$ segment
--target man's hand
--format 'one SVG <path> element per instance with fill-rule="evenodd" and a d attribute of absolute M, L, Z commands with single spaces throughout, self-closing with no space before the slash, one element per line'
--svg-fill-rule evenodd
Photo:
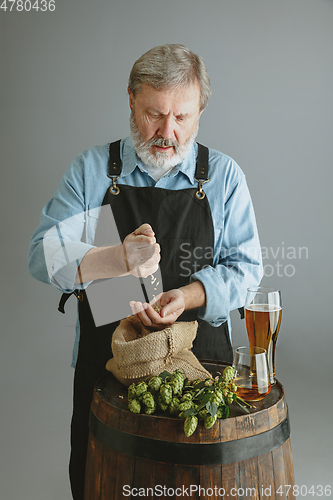
<path fill-rule="evenodd" d="M 185 309 L 185 304 L 184 293 L 179 289 L 175 289 L 159 295 L 148 304 L 147 303 L 143 304 L 140 302 L 131 302 L 130 304 L 133 314 L 137 314 L 137 316 L 145 326 L 157 329 L 157 330 L 162 329 L 173 324 Z M 162 308 L 159 313 L 155 311 L 153 307 L 157 302 Z"/>
<path fill-rule="evenodd" d="M 143 224 L 132 233 L 125 238 L 122 247 L 126 267 L 126 271 L 137 277 L 145 277 L 157 271 L 160 258 L 160 247 L 155 238 L 154 232 L 149 224 Z"/>
<path fill-rule="evenodd" d="M 155 238 L 153 230 L 149 224 L 144 224 L 126 237 L 122 245 L 111 246 L 107 247 L 98 247 L 90 249 L 82 260 L 77 272 L 76 283 L 82 283 L 95 280 L 116 277 L 131 274 L 137 277 L 145 277 L 157 271 L 160 258 L 160 247 Z"/>
<path fill-rule="evenodd" d="M 195 281 L 189 285 L 160 294 L 149 303 L 150 304 L 132 301 L 130 304 L 133 314 L 137 316 L 145 326 L 149 327 L 152 329 L 160 330 L 172 325 L 185 310 L 204 306 L 206 298 L 204 287 L 200 281 Z M 160 313 L 156 312 L 153 307 L 157 302 L 161 307 Z"/>

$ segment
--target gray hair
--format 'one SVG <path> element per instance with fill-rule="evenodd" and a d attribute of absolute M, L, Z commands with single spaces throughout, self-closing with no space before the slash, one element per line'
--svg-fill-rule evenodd
<path fill-rule="evenodd" d="M 142 55 L 134 64 L 129 77 L 128 86 L 129 90 L 133 93 L 134 98 L 141 88 L 143 84 L 147 84 L 156 89 L 183 88 L 196 82 L 198 82 L 200 89 L 200 109 L 203 110 L 206 106 L 209 100 L 211 93 L 211 89 L 210 82 L 205 64 L 199 56 L 192 52 L 184 46 L 179 44 L 165 44 L 154 48 Z"/>

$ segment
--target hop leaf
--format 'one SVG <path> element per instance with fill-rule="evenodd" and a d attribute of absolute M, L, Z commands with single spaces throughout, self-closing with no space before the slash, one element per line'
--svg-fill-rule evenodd
<path fill-rule="evenodd" d="M 208 412 L 211 416 L 215 416 L 217 412 L 217 404 L 214 402 L 210 402 L 210 401 L 206 403 L 206 408 Z"/>
<path fill-rule="evenodd" d="M 192 407 L 192 408 L 182 411 L 184 412 L 179 413 L 178 418 L 185 419 L 190 416 L 197 416 L 198 414 L 198 410 L 196 408 Z"/>
<path fill-rule="evenodd" d="M 172 377 L 172 374 L 171 373 L 167 371 L 164 371 L 160 373 L 159 376 L 163 380 L 170 379 L 168 378 Z"/>

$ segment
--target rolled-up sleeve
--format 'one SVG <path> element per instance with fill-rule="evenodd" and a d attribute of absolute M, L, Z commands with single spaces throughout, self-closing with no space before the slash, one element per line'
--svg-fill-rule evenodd
<path fill-rule="evenodd" d="M 206 304 L 199 312 L 199 317 L 215 326 L 219 326 L 228 319 L 230 311 L 244 306 L 247 288 L 251 286 L 256 286 L 260 283 L 263 273 L 261 251 L 254 211 L 250 195 L 244 174 L 240 173 L 228 189 L 225 196 L 223 211 L 223 225 L 221 232 L 221 237 L 214 249 L 214 265 L 206 267 L 195 273 L 191 277 L 191 281 L 200 280 L 204 286 L 206 295 Z"/>

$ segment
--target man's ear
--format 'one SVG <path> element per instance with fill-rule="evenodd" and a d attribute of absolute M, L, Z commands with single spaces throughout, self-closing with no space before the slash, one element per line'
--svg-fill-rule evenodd
<path fill-rule="evenodd" d="M 129 100 L 129 105 L 132 112 L 134 101 L 134 96 L 131 90 L 129 89 L 131 88 L 128 88 Z"/>

